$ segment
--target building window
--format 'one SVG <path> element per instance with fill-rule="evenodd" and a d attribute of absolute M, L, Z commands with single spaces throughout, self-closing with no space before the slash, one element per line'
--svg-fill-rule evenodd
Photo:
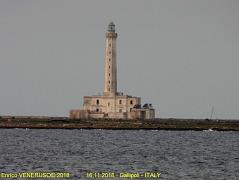
<path fill-rule="evenodd" d="M 109 47 L 111 47 L 111 43 L 109 43 Z"/>
<path fill-rule="evenodd" d="M 119 112 L 122 113 L 122 109 L 119 109 Z"/>
<path fill-rule="evenodd" d="M 119 104 L 122 104 L 122 100 L 119 100 Z"/>
<path fill-rule="evenodd" d="M 133 104 L 133 100 L 130 100 L 130 104 L 132 105 Z"/>
<path fill-rule="evenodd" d="M 110 106 L 110 102 L 108 102 L 108 106 Z"/>
<path fill-rule="evenodd" d="M 99 112 L 99 109 L 97 107 L 96 112 Z"/>
<path fill-rule="evenodd" d="M 110 65 L 109 68 L 110 70 Z"/>
<path fill-rule="evenodd" d="M 111 54 L 111 51 L 109 51 L 109 54 Z"/>
<path fill-rule="evenodd" d="M 110 84 L 110 81 L 107 82 Z"/>
<path fill-rule="evenodd" d="M 110 57 L 109 60 L 110 61 L 111 61 Z"/>
<path fill-rule="evenodd" d="M 96 102 L 97 106 L 99 103 L 99 99 L 97 99 Z"/>
<path fill-rule="evenodd" d="M 109 75 L 110 77 L 110 72 Z"/>
<path fill-rule="evenodd" d="M 110 91 L 110 88 L 108 88 L 108 91 Z"/>

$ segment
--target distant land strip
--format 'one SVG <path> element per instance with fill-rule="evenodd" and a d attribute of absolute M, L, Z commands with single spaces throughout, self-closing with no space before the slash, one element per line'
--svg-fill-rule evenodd
<path fill-rule="evenodd" d="M 206 130 L 229 131 L 239 131 L 239 120 L 215 119 L 191 119 L 169 118 L 161 118 L 146 120 L 134 119 L 136 120 L 120 119 L 70 119 L 67 117 L 58 117 L 36 116 L 0 116 L 0 128 L 18 128 L 41 129 L 101 129 L 124 130 L 177 130 L 193 130 L 197 131 Z"/>

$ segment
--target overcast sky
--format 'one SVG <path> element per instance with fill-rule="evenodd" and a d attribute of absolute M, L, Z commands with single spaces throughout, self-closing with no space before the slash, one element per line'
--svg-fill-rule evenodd
<path fill-rule="evenodd" d="M 213 106 L 215 110 L 214 118 L 239 118 L 239 0 L 120 0 L 116 1 L 108 0 L 63 0 L 0 0 L 0 115 L 34 115 L 67 116 L 70 109 L 82 108 L 84 95 L 93 95 L 103 92 L 105 34 L 109 21 L 115 21 L 118 37 L 117 41 L 118 81 L 118 91 L 128 94 L 142 97 L 142 102 L 152 103 L 157 111 L 157 116 L 165 117 L 208 118 Z"/>

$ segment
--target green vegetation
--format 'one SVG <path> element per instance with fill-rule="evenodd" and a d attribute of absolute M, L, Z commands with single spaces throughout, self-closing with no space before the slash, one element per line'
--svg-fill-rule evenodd
<path fill-rule="evenodd" d="M 0 121 L 0 128 L 42 128 L 77 129 L 151 129 L 174 130 L 207 130 L 207 129 L 228 131 L 229 130 L 239 131 L 239 120 L 220 120 L 186 119 L 163 119 L 141 120 L 137 120 L 115 119 L 81 119 L 75 120 L 58 118 L 18 118 L 2 118 Z"/>

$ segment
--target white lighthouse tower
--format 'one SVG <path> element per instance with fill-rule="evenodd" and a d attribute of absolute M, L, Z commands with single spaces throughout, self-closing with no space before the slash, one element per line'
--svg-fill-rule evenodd
<path fill-rule="evenodd" d="M 105 71 L 104 90 L 104 95 L 107 96 L 113 96 L 117 95 L 117 70 L 116 51 L 116 44 L 117 34 L 115 31 L 115 24 L 112 22 L 110 22 L 108 26 L 108 29 L 106 33 L 106 39 L 105 58 Z"/>

